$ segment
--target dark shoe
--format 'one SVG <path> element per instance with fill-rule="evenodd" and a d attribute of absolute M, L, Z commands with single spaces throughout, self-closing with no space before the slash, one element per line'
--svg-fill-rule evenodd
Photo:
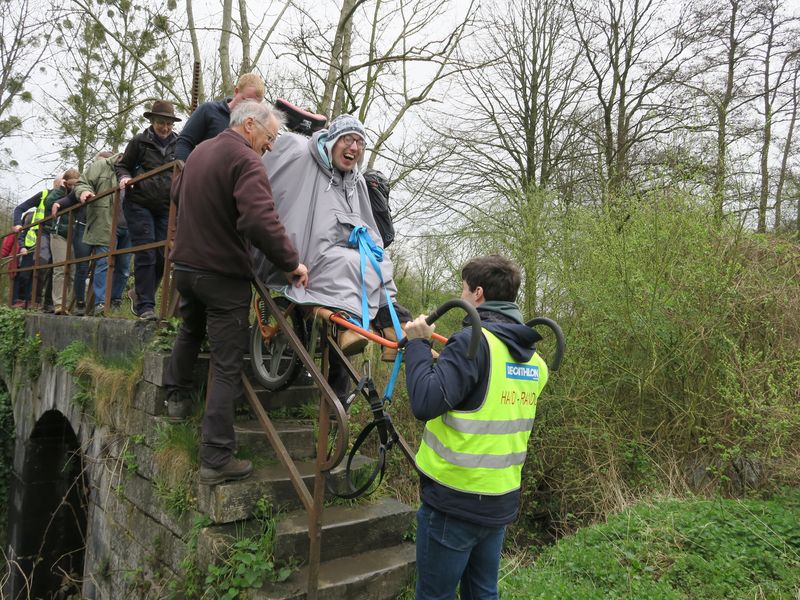
<path fill-rule="evenodd" d="M 191 415 L 192 409 L 192 403 L 190 395 L 180 392 L 174 392 L 169 394 L 166 401 L 168 420 L 174 423 L 180 423 L 185 422 L 187 418 Z"/>
<path fill-rule="evenodd" d="M 244 460 L 232 458 L 227 464 L 218 468 L 212 468 L 204 466 L 200 467 L 199 483 L 206 485 L 214 485 L 228 481 L 234 481 L 244 479 L 250 476 L 253 470 L 253 464 L 248 460 Z"/>
<path fill-rule="evenodd" d="M 45 305 L 42 310 L 43 313 L 52 314 L 54 313 L 54 307 L 51 305 Z"/>
<path fill-rule="evenodd" d="M 112 309 L 117 309 L 121 307 L 122 305 L 122 300 L 117 298 L 118 299 L 112 299 L 111 301 L 111 305 Z"/>
<path fill-rule="evenodd" d="M 75 315 L 80 316 L 84 316 L 86 313 L 86 307 L 85 302 L 79 301 L 77 301 L 76 304 L 75 311 Z"/>
<path fill-rule="evenodd" d="M 345 329 L 340 332 L 338 338 L 338 344 L 344 355 L 349 356 L 361 353 L 369 341 L 351 329 Z"/>
<path fill-rule="evenodd" d="M 130 289 L 127 293 L 127 297 L 130 303 L 130 309 L 133 315 L 138 317 L 139 315 L 136 309 L 136 303 L 137 299 L 135 289 Z"/>
<path fill-rule="evenodd" d="M 152 309 L 145 309 L 139 316 L 140 319 L 154 321 L 158 319 L 157 315 L 155 313 Z"/>

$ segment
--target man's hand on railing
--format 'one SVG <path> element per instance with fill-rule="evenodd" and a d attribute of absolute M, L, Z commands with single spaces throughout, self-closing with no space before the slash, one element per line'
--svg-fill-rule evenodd
<path fill-rule="evenodd" d="M 12 229 L 15 233 L 19 233 L 22 229 L 22 225 L 14 225 Z"/>
<path fill-rule="evenodd" d="M 86 202 L 88 200 L 94 197 L 95 195 L 94 193 L 88 190 L 86 190 L 81 193 L 79 200 L 82 204 Z"/>
<path fill-rule="evenodd" d="M 24 256 L 28 254 L 28 250 L 27 248 L 23 246 L 19 251 L 19 255 Z"/>
<path fill-rule="evenodd" d="M 124 177 L 119 180 L 119 188 L 120 190 L 124 190 L 127 184 L 131 179 L 130 177 Z"/>
<path fill-rule="evenodd" d="M 285 273 L 286 276 L 289 282 L 296 287 L 307 287 L 308 283 L 308 272 L 307 268 L 304 264 L 300 263 L 294 271 Z"/>
<path fill-rule="evenodd" d="M 55 216 L 57 214 L 61 207 L 59 203 L 55 202 L 52 206 L 51 211 L 51 216 Z"/>

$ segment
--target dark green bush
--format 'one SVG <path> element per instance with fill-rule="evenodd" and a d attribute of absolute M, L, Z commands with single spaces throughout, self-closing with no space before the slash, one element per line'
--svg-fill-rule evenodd
<path fill-rule="evenodd" d="M 732 229 L 719 230 L 705 209 L 679 194 L 653 196 L 623 204 L 625 218 L 575 210 L 557 221 L 559 243 L 537 269 L 560 289 L 541 310 L 561 321 L 569 343 L 562 370 L 553 378 L 541 399 L 525 477 L 523 516 L 519 531 L 531 531 L 543 522 L 555 534 L 620 510 L 636 499 L 659 493 L 679 495 L 692 491 L 740 495 L 750 492 L 767 493 L 780 486 L 800 482 L 800 414 L 795 408 L 800 396 L 800 254 L 799 247 Z"/>

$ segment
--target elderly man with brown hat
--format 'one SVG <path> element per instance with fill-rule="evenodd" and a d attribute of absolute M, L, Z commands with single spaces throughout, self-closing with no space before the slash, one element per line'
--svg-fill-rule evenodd
<path fill-rule="evenodd" d="M 130 234 L 132 247 L 166 240 L 168 220 L 172 171 L 167 170 L 126 189 L 128 182 L 133 178 L 175 160 L 175 152 L 178 135 L 173 132 L 173 124 L 182 120 L 176 117 L 173 104 L 164 100 L 155 100 L 151 109 L 143 114 L 150 122 L 150 126 L 131 140 L 115 167 L 120 189 L 125 191 L 123 207 Z M 164 256 L 162 248 L 139 251 L 135 253 L 134 269 L 136 300 L 134 311 L 141 319 L 155 320 L 155 293 L 163 274 Z"/>

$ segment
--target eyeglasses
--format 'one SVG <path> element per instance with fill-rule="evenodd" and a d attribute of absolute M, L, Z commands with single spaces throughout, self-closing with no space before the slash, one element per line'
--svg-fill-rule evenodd
<path fill-rule="evenodd" d="M 274 134 L 274 135 L 269 132 L 269 128 L 258 120 L 253 117 L 253 121 L 262 127 L 267 133 L 267 141 L 271 146 L 277 140 L 280 134 L 279 132 Z"/>
<path fill-rule="evenodd" d="M 358 148 L 363 150 L 365 146 L 365 142 L 361 137 L 352 134 L 348 134 L 341 137 L 340 140 L 344 143 L 345 147 L 350 147 L 355 141 Z"/>
<path fill-rule="evenodd" d="M 167 119 L 156 118 L 152 120 L 154 124 L 162 126 L 168 126 L 172 127 L 175 123 L 171 120 Z"/>

